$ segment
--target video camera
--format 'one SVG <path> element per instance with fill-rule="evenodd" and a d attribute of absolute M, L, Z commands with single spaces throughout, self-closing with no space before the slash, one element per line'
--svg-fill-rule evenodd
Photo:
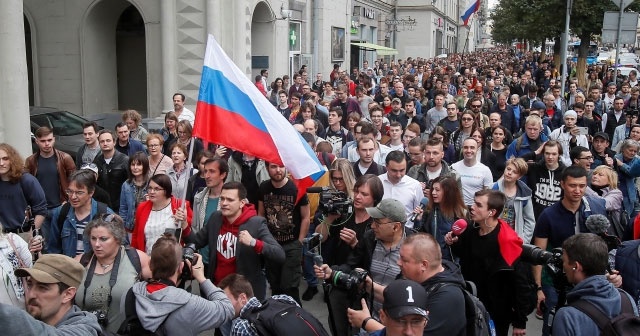
<path fill-rule="evenodd" d="M 562 274 L 563 270 L 562 252 L 562 248 L 554 248 L 551 252 L 543 250 L 539 247 L 535 245 L 529 244 L 523 244 L 522 248 L 523 248 L 521 255 L 521 260 L 530 263 L 534 265 L 546 265 L 553 275 Z"/>
<path fill-rule="evenodd" d="M 340 191 L 327 187 L 311 187 L 307 189 L 307 193 L 320 193 L 319 210 L 324 214 L 335 214 L 342 215 L 351 214 L 353 211 L 353 203 L 352 201 L 345 192 Z"/>

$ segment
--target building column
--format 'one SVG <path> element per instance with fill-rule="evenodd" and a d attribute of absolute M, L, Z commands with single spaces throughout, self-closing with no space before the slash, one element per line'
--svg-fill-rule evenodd
<path fill-rule="evenodd" d="M 177 38 L 176 35 L 176 1 L 161 1 L 161 30 L 162 52 L 162 73 L 163 85 L 162 94 L 163 94 L 161 106 L 165 107 L 165 111 L 173 110 L 172 99 L 173 93 L 178 92 L 177 82 L 176 51 Z"/>
<path fill-rule="evenodd" d="M 8 52 L 0 53 L 0 73 L 3 79 L 0 85 L 0 114 L 2 122 L 0 126 L 0 142 L 5 142 L 11 144 L 25 158 L 32 153 L 30 137 L 30 129 L 28 83 L 24 26 L 23 0 L 1 0 L 0 5 L 0 15 L 3 21 L 0 30 L 0 46 Z"/>

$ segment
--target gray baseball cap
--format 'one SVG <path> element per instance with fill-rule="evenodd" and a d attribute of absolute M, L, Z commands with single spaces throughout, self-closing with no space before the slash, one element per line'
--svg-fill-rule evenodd
<path fill-rule="evenodd" d="M 376 219 L 387 218 L 393 221 L 404 223 L 407 221 L 405 208 L 403 204 L 397 200 L 393 199 L 383 199 L 376 207 L 372 207 L 366 208 L 367 213 L 373 218 Z"/>

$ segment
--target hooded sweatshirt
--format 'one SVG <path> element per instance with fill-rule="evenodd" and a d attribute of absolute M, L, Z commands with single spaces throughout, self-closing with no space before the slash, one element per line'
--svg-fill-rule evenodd
<path fill-rule="evenodd" d="M 587 278 L 576 285 L 572 290 L 567 293 L 567 301 L 568 305 L 558 310 L 553 321 L 553 336 L 560 336 L 567 335 L 596 336 L 600 335 L 600 331 L 595 322 L 588 316 L 580 311 L 576 308 L 569 306 L 572 302 L 582 299 L 594 304 L 600 311 L 611 317 L 617 316 L 621 311 L 621 299 L 619 293 L 612 284 L 608 282 L 604 275 L 595 275 Z M 637 309 L 634 304 L 635 312 L 637 316 Z"/>
<path fill-rule="evenodd" d="M 71 307 L 61 320 L 57 323 L 55 327 L 47 324 L 32 317 L 25 311 L 14 306 L 5 304 L 0 304 L 0 319 L 2 326 L 3 334 L 10 335 L 72 336 L 81 336 L 98 335 L 102 332 L 95 316 L 91 313 L 81 310 L 75 305 Z"/>
<path fill-rule="evenodd" d="M 235 219 L 233 223 L 230 223 L 227 218 L 223 216 L 223 220 L 218 237 L 217 262 L 217 266 L 214 274 L 214 278 L 217 283 L 227 275 L 236 272 L 236 244 L 239 244 L 238 240 L 239 226 L 252 217 L 258 215 L 252 203 L 248 203 L 242 208 L 241 213 L 238 218 Z M 263 242 L 256 239 L 256 252 L 260 254 Z"/>
<path fill-rule="evenodd" d="M 464 288 L 465 284 L 459 266 L 447 260 L 442 260 L 443 271 L 436 274 L 422 283 L 422 286 L 428 291 L 435 285 L 441 283 L 446 283 L 447 285 L 434 292 L 429 294 L 426 308 L 429 312 L 429 322 L 424 330 L 424 335 L 437 336 L 458 336 L 465 335 L 465 327 L 466 323 L 465 312 L 465 299 L 460 287 Z"/>
<path fill-rule="evenodd" d="M 132 287 L 136 300 L 136 312 L 142 325 L 145 329 L 161 335 L 197 335 L 203 331 L 217 328 L 234 317 L 234 308 L 223 290 L 213 285 L 211 281 L 208 279 L 200 285 L 200 291 L 206 298 L 201 297 L 175 287 L 155 283 L 139 282 Z"/>
<path fill-rule="evenodd" d="M 539 216 L 545 208 L 557 202 L 561 199 L 562 190 L 560 186 L 561 174 L 565 167 L 563 163 L 559 161 L 559 167 L 552 171 L 547 168 L 544 160 L 542 160 L 530 166 L 527 176 L 527 183 L 533 194 L 532 197 L 535 219 L 539 217 Z"/>

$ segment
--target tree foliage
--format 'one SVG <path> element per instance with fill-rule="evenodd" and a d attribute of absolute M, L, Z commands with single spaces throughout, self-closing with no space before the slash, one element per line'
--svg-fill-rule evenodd
<path fill-rule="evenodd" d="M 492 27 L 493 40 L 509 45 L 514 40 L 529 40 L 534 45 L 539 45 L 547 39 L 554 39 L 561 35 L 564 31 L 567 0 L 500 0 L 490 17 L 493 22 Z M 584 84 L 586 68 L 586 57 L 589 44 L 595 35 L 600 35 L 602 30 L 604 13 L 608 11 L 619 11 L 618 7 L 611 0 L 573 0 L 570 22 L 570 33 L 581 38 L 577 70 L 580 84 Z M 640 12 L 640 1 L 634 1 L 631 5 L 627 7 L 626 11 Z"/>

